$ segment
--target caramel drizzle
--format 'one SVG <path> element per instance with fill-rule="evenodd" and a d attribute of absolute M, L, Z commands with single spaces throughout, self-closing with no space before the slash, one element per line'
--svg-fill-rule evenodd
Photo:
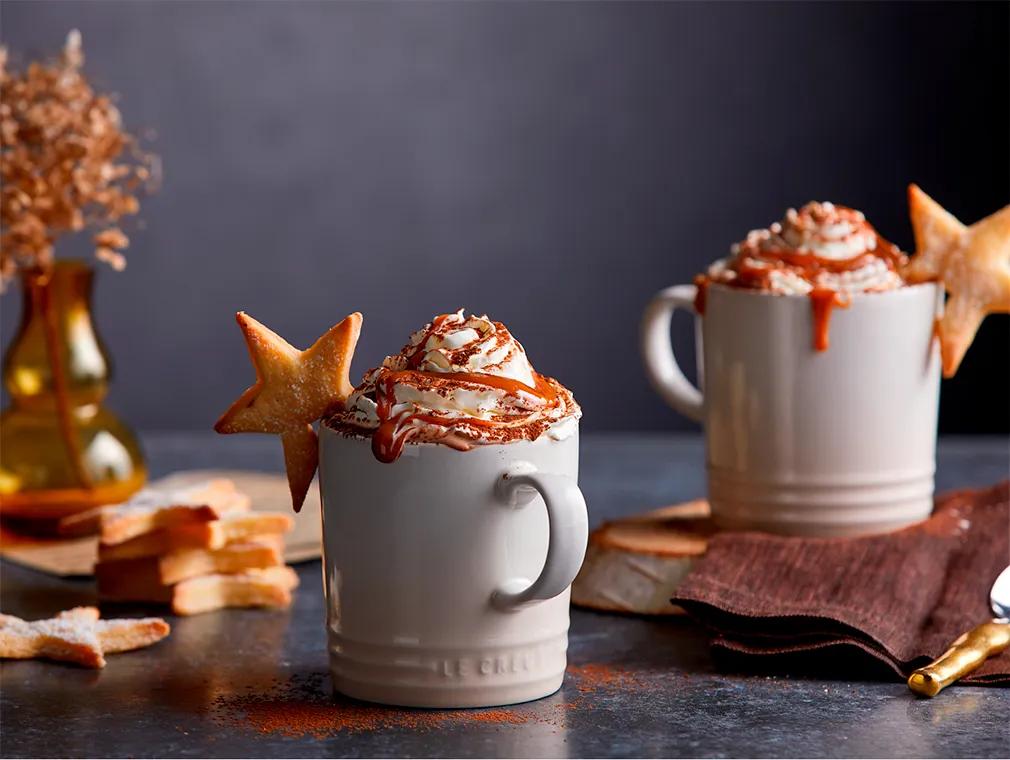
<path fill-rule="evenodd" d="M 890 271 L 897 271 L 906 258 L 900 250 L 878 235 L 875 249 L 845 260 L 822 259 L 815 254 L 789 250 L 744 250 L 730 268 L 736 273 L 736 278 L 719 284 L 742 289 L 767 289 L 773 272 L 789 268 L 799 270 L 806 281 L 813 282 L 820 273 L 838 274 L 859 269 L 870 264 L 875 260 L 882 260 Z M 829 327 L 833 307 L 848 308 L 850 302 L 843 294 L 831 289 L 816 286 L 808 293 L 813 313 L 813 348 L 820 353 L 829 348 Z M 695 278 L 695 284 L 698 288 L 694 306 L 697 314 L 704 315 L 708 285 L 713 281 L 706 273 Z M 754 266 L 746 262 L 748 258 L 772 265 L 768 267 Z"/>
<path fill-rule="evenodd" d="M 413 351 L 407 358 L 407 366 L 412 369 L 417 369 L 423 361 L 426 354 L 426 346 L 429 340 L 453 314 L 443 314 L 434 318 L 428 328 L 424 335 Z"/>
<path fill-rule="evenodd" d="M 813 346 L 815 351 L 822 352 L 827 350 L 829 346 L 829 326 L 833 307 L 848 308 L 850 301 L 843 298 L 839 292 L 828 288 L 815 288 L 808 295 L 812 308 L 814 324 Z"/>
<path fill-rule="evenodd" d="M 704 316 L 707 303 L 707 294 L 710 281 L 707 275 L 697 275 L 694 279 L 694 284 L 696 288 L 696 293 L 693 304 L 695 312 L 700 316 Z"/>
<path fill-rule="evenodd" d="M 404 383 L 423 378 L 435 379 L 455 383 L 468 383 L 502 390 L 513 397 L 525 393 L 539 399 L 549 408 L 556 407 L 560 402 L 558 391 L 542 376 L 534 372 L 536 386 L 532 387 L 518 380 L 482 373 L 444 373 L 415 370 L 395 370 L 381 367 L 375 380 L 375 392 L 376 410 L 379 424 L 372 437 L 372 451 L 378 460 L 385 463 L 392 463 L 401 455 L 404 445 L 421 431 L 413 422 L 421 422 L 447 429 L 459 424 L 460 420 L 446 418 L 433 414 L 406 410 L 392 417 L 392 409 L 395 404 L 395 387 L 397 383 Z M 501 424 L 500 420 L 469 417 L 464 422 L 477 427 L 494 428 Z M 408 365 L 414 359 L 415 353 L 408 358 Z M 428 337 L 421 343 L 421 354 Z"/>
<path fill-rule="evenodd" d="M 878 235 L 875 248 L 848 259 L 828 259 L 819 257 L 815 253 L 784 249 L 758 250 L 746 249 L 740 253 L 741 258 L 751 258 L 771 263 L 803 270 L 804 274 L 812 277 L 821 272 L 841 273 L 858 269 L 876 260 L 883 260 L 889 269 L 894 270 L 904 261 L 905 257 L 896 247 Z"/>

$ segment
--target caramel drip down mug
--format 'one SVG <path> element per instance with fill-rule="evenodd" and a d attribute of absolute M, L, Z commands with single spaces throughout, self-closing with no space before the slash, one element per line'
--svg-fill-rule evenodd
<path fill-rule="evenodd" d="M 642 351 L 650 381 L 669 406 L 705 426 L 708 498 L 714 519 L 723 526 L 802 535 L 835 536 L 883 532 L 924 519 L 932 510 L 940 371 L 939 351 L 932 333 L 942 297 L 935 283 L 903 287 L 889 292 L 853 294 L 848 308 L 837 308 L 830 314 L 828 350 L 814 351 L 811 299 L 801 295 L 774 295 L 710 283 L 703 315 L 695 315 L 700 388 L 692 385 L 680 369 L 671 347 L 669 331 L 673 311 L 682 309 L 695 313 L 696 286 L 678 285 L 659 292 L 647 308 L 642 323 Z"/>
<path fill-rule="evenodd" d="M 478 446 L 463 452 L 432 443 L 408 444 L 397 461 L 388 465 L 375 460 L 368 438 L 347 437 L 322 424 L 320 459 L 328 644 L 334 689 L 346 695 L 367 701 L 415 707 L 481 707 L 522 702 L 546 696 L 560 688 L 566 667 L 570 585 L 582 564 L 588 530 L 585 501 L 578 487 L 578 433 L 559 441 L 545 435 L 536 440 Z"/>

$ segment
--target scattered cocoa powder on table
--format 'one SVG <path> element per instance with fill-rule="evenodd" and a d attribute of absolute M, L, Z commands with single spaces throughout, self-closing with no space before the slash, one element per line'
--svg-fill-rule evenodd
<path fill-rule="evenodd" d="M 567 672 L 576 680 L 576 687 L 580 693 L 589 693 L 609 689 L 615 689 L 627 691 L 641 688 L 643 684 L 641 680 L 634 672 L 599 663 L 589 663 L 581 665 L 569 665 Z"/>
<path fill-rule="evenodd" d="M 523 724 L 536 718 L 529 709 L 430 710 L 387 707 L 356 701 L 328 692 L 328 677 L 321 674 L 295 679 L 261 694 L 218 697 L 212 711 L 217 722 L 226 725 L 250 728 L 262 734 L 296 737 L 310 736 L 318 739 L 344 732 L 364 732 L 385 729 L 432 730 L 452 723 Z"/>
<path fill-rule="evenodd" d="M 455 710 L 439 711 L 414 710 L 355 704 L 338 697 L 331 699 L 297 699 L 254 697 L 239 700 L 231 706 L 244 712 L 244 723 L 260 733 L 299 737 L 308 735 L 318 739 L 340 732 L 360 732 L 387 729 L 431 730 L 450 723 L 522 724 L 528 722 L 529 716 L 502 709 L 466 711 Z"/>
<path fill-rule="evenodd" d="M 611 690 L 625 690 L 642 687 L 641 681 L 630 672 L 600 664 L 570 665 L 568 671 L 579 693 L 575 701 L 564 703 L 530 703 L 503 708 L 434 710 L 387 707 L 360 702 L 330 693 L 327 675 L 320 674 L 294 678 L 262 694 L 221 696 L 213 704 L 213 717 L 219 724 L 250 729 L 264 735 L 323 738 L 337 734 L 394 729 L 428 731 L 454 725 L 481 724 L 492 726 L 522 725 L 532 723 L 559 725 L 567 712 L 582 705 L 587 694 Z"/>

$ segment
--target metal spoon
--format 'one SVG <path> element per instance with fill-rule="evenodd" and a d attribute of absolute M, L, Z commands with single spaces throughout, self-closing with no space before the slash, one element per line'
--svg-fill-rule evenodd
<path fill-rule="evenodd" d="M 913 692 L 926 697 L 934 696 L 947 686 L 978 668 L 989 657 L 1001 652 L 1010 645 L 1010 565 L 999 574 L 993 585 L 990 594 L 990 605 L 996 617 L 991 621 L 982 624 L 959 637 L 944 654 L 929 665 L 914 671 L 908 679 L 908 686 Z"/>

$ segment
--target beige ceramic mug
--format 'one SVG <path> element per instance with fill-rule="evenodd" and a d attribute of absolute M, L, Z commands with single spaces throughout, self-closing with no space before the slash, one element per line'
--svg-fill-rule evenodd
<path fill-rule="evenodd" d="M 677 411 L 705 426 L 708 493 L 714 518 L 723 526 L 795 534 L 830 536 L 882 532 L 924 519 L 932 509 L 940 370 L 939 351 L 932 334 L 940 303 L 938 287 L 932 283 L 852 296 L 849 308 L 836 308 L 830 317 L 828 350 L 814 351 L 812 308 L 807 296 L 770 294 L 713 284 L 708 287 L 704 315 L 695 315 L 700 388 L 690 384 L 679 367 L 671 347 L 669 331 L 673 310 L 695 311 L 695 286 L 677 285 L 657 293 L 645 312 L 642 328 L 642 350 L 648 375 L 657 391 Z"/>
<path fill-rule="evenodd" d="M 558 441 L 545 434 L 536 440 L 477 446 L 467 452 L 432 443 L 407 444 L 398 460 L 388 465 L 374 458 L 369 438 L 348 437 L 321 425 L 320 484 L 323 506 L 324 577 L 331 673 L 337 691 L 367 701 L 419 707 L 474 707 L 509 704 L 544 697 L 560 688 L 565 673 L 571 583 L 583 562 L 588 532 L 585 501 L 578 487 L 578 432 Z"/>

